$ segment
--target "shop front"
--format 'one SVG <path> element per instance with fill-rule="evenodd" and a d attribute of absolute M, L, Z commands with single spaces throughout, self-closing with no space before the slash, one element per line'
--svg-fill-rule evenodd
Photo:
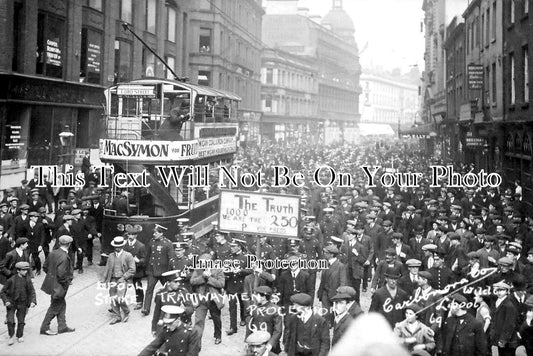
<path fill-rule="evenodd" d="M 75 153 L 77 149 L 97 148 L 104 102 L 103 89 L 94 85 L 71 83 L 58 80 L 20 75 L 0 74 L 0 80 L 3 84 L 0 93 L 0 132 L 2 137 L 0 176 L 0 186 L 4 188 L 18 186 L 21 180 L 27 178 L 27 171 L 32 165 L 61 165 L 75 163 Z"/>

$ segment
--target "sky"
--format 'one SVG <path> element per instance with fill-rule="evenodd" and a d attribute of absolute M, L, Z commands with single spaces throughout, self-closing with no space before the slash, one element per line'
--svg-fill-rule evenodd
<path fill-rule="evenodd" d="M 360 55 L 360 62 L 363 68 L 377 67 L 381 66 L 388 71 L 398 67 L 403 73 L 410 71 L 412 65 L 418 64 L 419 70 L 423 71 L 424 35 L 421 31 L 421 22 L 423 22 L 424 14 L 422 10 L 422 0 L 343 0 L 343 8 L 351 16 L 355 26 L 355 38 L 361 52 L 368 42 L 368 48 Z M 299 5 L 310 9 L 310 14 L 316 14 L 324 17 L 332 7 L 333 0 L 300 0 Z"/>

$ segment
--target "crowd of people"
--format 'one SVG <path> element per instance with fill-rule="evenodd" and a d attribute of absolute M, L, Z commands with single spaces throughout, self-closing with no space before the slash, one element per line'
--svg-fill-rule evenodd
<path fill-rule="evenodd" d="M 285 353 L 290 356 L 326 356 L 350 331 L 350 326 L 368 312 L 381 313 L 408 353 L 419 355 L 490 355 L 494 347 L 500 355 L 514 355 L 518 348 L 533 356 L 533 223 L 531 207 L 523 200 L 520 181 L 495 188 L 430 188 L 430 179 L 423 179 L 418 187 L 369 187 L 362 165 L 377 164 L 396 172 L 427 172 L 430 164 L 442 164 L 439 160 L 422 154 L 408 142 L 387 143 L 379 141 L 337 146 L 266 143 L 239 151 L 234 162 L 244 171 L 265 173 L 267 183 L 273 175 L 273 165 L 282 165 L 305 175 L 307 184 L 301 187 L 237 187 L 266 193 L 300 195 L 301 200 L 299 238 L 255 236 L 222 232 L 214 224 L 212 233 L 199 237 L 189 230 L 187 219 L 177 219 L 178 235 L 167 236 L 168 226 L 154 225 L 152 239 L 145 244 L 138 240 L 139 228 L 125 225 L 124 234 L 113 238 L 114 252 L 102 260 L 102 281 L 112 298 L 110 325 L 129 321 L 130 306 L 125 297 L 128 284 L 134 284 L 136 292 L 133 308 L 149 318 L 154 339 L 139 355 L 196 355 L 201 351 L 208 311 L 213 324 L 215 346 L 222 343 L 221 309 L 228 304 L 230 318 L 226 337 L 232 337 L 240 327 L 245 329 L 246 354 L 259 356 Z M 104 199 L 89 188 L 72 201 L 60 201 L 52 221 L 46 208 L 14 203 L 10 195 L 0 209 L 0 283 L 4 284 L 1 295 L 6 306 L 10 343 L 23 341 L 24 315 L 36 299 L 30 277 L 43 269 L 47 274 L 41 289 L 51 296 L 51 305 L 41 326 L 41 335 L 55 335 L 49 326 L 55 316 L 58 320 L 58 332 L 75 332 L 65 321 L 66 295 L 75 270 L 83 273 L 84 257 L 92 265 L 93 245 L 88 242 L 101 236 Z M 299 269 L 297 264 L 286 270 L 264 269 L 259 266 L 246 266 L 246 254 L 257 254 L 259 259 L 327 260 L 327 269 Z M 313 176 L 316 169 L 326 164 L 338 172 L 350 173 L 354 181 L 349 187 L 319 186 Z M 205 263 L 216 260 L 240 260 L 242 268 L 199 268 L 198 261 Z M 467 165 L 455 165 L 456 172 L 470 172 L 474 167 Z M 39 259 L 42 251 L 46 258 L 42 267 Z M 163 286 L 153 296 L 158 282 Z M 15 314 L 19 325 L 15 333 Z M 326 171 L 319 174 L 328 180 Z"/>

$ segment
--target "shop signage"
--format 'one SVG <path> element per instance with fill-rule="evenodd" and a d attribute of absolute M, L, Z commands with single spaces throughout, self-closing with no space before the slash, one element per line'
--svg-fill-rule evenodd
<path fill-rule="evenodd" d="M 23 142 L 20 142 L 21 136 L 21 126 L 19 125 L 6 125 L 7 133 L 7 141 L 4 145 L 8 148 L 18 148 L 25 145 Z"/>
<path fill-rule="evenodd" d="M 469 65 L 468 66 L 468 81 L 469 89 L 472 90 L 482 89 L 483 88 L 483 84 L 484 70 L 483 65 L 477 65 L 471 64 Z"/>
<path fill-rule="evenodd" d="M 155 88 L 154 86 L 132 85 L 121 85 L 117 87 L 117 95 L 122 96 L 134 96 L 147 97 L 151 97 L 155 96 Z"/>
<path fill-rule="evenodd" d="M 50 64 L 56 66 L 62 66 L 61 50 L 59 46 L 59 42 L 54 40 L 48 39 L 46 43 L 46 58 L 47 64 Z"/>
<path fill-rule="evenodd" d="M 474 137 L 472 133 L 470 132 L 468 132 L 466 136 L 466 147 L 473 148 L 477 148 L 482 147 L 486 144 L 486 140 L 484 138 L 478 137 Z"/>
<path fill-rule="evenodd" d="M 267 194 L 255 193 L 247 191 L 232 191 L 221 191 L 220 197 L 219 214 L 219 227 L 221 231 L 249 234 L 256 234 L 294 238 L 298 237 L 299 217 L 300 197 L 298 196 Z"/>
<path fill-rule="evenodd" d="M 224 137 L 203 138 L 198 140 L 198 158 L 202 158 L 224 154 L 233 153 L 237 152 L 237 143 L 236 136 L 228 136 Z"/>
<path fill-rule="evenodd" d="M 87 63 L 87 70 L 91 72 L 98 73 L 100 73 L 101 63 L 100 64 L 101 52 L 101 48 L 100 44 L 94 43 L 90 43 L 89 42 L 87 52 L 88 50 Z"/>
<path fill-rule="evenodd" d="M 180 141 L 162 141 L 132 140 L 100 139 L 100 160 L 131 161 L 135 161 L 170 162 L 194 159 L 198 157 L 198 140 Z"/>

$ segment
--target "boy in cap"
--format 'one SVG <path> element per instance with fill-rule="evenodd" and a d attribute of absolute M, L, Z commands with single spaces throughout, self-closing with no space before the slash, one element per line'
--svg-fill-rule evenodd
<path fill-rule="evenodd" d="M 434 337 L 435 335 L 434 331 L 428 326 L 419 320 L 422 307 L 414 302 L 405 307 L 405 313 L 406 319 L 395 325 L 394 332 L 403 342 L 410 352 L 418 350 L 424 350 L 431 352 L 436 346 Z"/>
<path fill-rule="evenodd" d="M 5 258 L 0 261 L 0 274 L 4 277 L 4 281 L 11 277 L 12 275 L 16 274 L 16 270 L 15 265 L 19 262 L 30 262 L 30 258 L 29 254 L 27 250 L 28 246 L 28 239 L 24 237 L 19 237 L 15 242 L 15 248 L 7 253 Z M 2 280 L 0 277 L 0 283 Z"/>
<path fill-rule="evenodd" d="M 34 307 L 36 304 L 36 294 L 31 279 L 27 277 L 28 270 L 30 269 L 30 264 L 27 262 L 17 262 L 15 266 L 17 273 L 9 279 L 0 292 L 0 296 L 7 310 L 7 320 L 9 339 L 8 345 L 12 345 L 14 342 L 15 330 L 15 314 L 17 317 L 17 322 L 18 326 L 16 332 L 16 336 L 19 343 L 24 341 L 23 336 L 26 314 L 29 307 Z"/>
<path fill-rule="evenodd" d="M 497 298 L 491 321 L 489 328 L 489 333 L 491 345 L 498 347 L 498 355 L 503 356 L 514 356 L 516 348 L 519 346 L 518 333 L 518 327 L 517 322 L 519 315 L 517 310 L 509 298 L 509 292 L 512 286 L 503 281 L 493 284 L 493 291 Z"/>
<path fill-rule="evenodd" d="M 257 330 L 246 337 L 245 341 L 247 345 L 246 356 L 273 356 L 277 354 L 269 351 L 269 343 L 268 343 L 271 338 L 270 332 L 259 330 Z"/>
<path fill-rule="evenodd" d="M 290 298 L 293 305 L 292 312 L 287 314 L 286 321 L 286 325 L 283 337 L 284 350 L 288 355 L 325 356 L 328 354 L 330 347 L 329 325 L 323 317 L 313 312 L 312 303 L 312 297 L 304 293 L 297 293 Z"/>

